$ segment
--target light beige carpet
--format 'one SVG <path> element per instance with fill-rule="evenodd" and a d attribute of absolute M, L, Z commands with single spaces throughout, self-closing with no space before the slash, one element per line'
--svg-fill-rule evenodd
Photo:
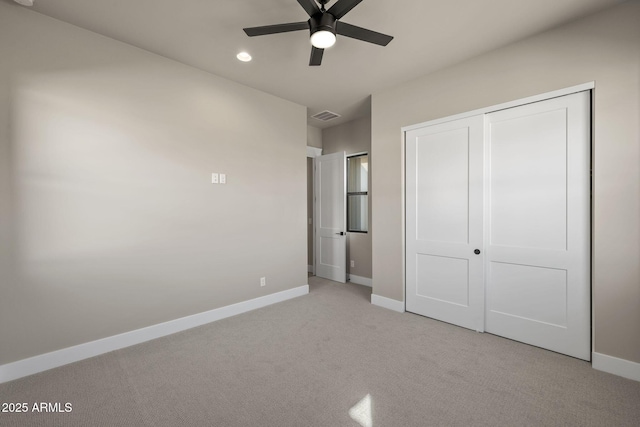
<path fill-rule="evenodd" d="M 415 426 L 640 426 L 640 383 L 593 370 L 589 363 L 487 334 L 481 334 L 415 315 L 396 313 L 370 304 L 370 289 L 355 284 L 342 285 L 312 277 L 309 295 L 174 335 L 0 385 L 0 402 L 71 402 L 73 412 L 13 414 L 0 413 L 0 426 Z"/>

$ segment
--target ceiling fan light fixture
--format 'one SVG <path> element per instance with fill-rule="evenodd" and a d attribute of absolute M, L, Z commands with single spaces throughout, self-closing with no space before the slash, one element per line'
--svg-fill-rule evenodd
<path fill-rule="evenodd" d="M 339 20 L 356 6 L 364 0 L 337 0 L 327 11 L 324 6 L 331 0 L 296 0 L 309 16 L 309 21 L 294 22 L 256 27 L 243 28 L 244 32 L 250 37 L 306 30 L 310 30 L 310 43 L 312 47 L 308 66 L 321 66 L 324 50 L 336 44 L 336 34 L 347 37 L 383 46 L 387 45 L 394 37 L 349 24 Z"/>
<path fill-rule="evenodd" d="M 310 38 L 311 44 L 315 47 L 319 49 L 323 49 L 328 48 L 334 45 L 336 41 L 336 35 L 330 31 L 325 30 L 321 30 L 313 33 Z"/>

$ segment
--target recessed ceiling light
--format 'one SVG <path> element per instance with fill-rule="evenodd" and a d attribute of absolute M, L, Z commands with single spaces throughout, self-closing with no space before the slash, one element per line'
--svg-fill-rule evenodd
<path fill-rule="evenodd" d="M 241 53 L 237 54 L 237 59 L 243 62 L 247 62 L 251 61 L 252 58 L 251 55 L 246 52 L 239 52 Z"/>
<path fill-rule="evenodd" d="M 33 6 L 34 2 L 34 0 L 14 0 L 15 2 L 24 6 Z"/>

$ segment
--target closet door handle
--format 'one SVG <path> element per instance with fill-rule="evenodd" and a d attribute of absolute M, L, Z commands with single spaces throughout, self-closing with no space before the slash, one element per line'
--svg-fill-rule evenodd
<path fill-rule="evenodd" d="M 477 256 L 478 255 L 482 252 L 478 249 L 475 249 L 474 252 Z"/>

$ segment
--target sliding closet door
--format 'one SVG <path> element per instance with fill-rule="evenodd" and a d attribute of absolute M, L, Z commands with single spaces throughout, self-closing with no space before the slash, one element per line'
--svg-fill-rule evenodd
<path fill-rule="evenodd" d="M 588 91 L 487 114 L 486 128 L 488 185 L 486 220 L 488 242 L 486 257 L 486 331 L 492 333 L 583 359 L 590 360 L 590 103 Z"/>
<path fill-rule="evenodd" d="M 418 129 L 406 132 L 406 310 L 412 312 L 479 331 L 483 330 L 484 303 L 483 284 L 483 256 L 482 252 L 483 234 L 482 210 L 483 196 L 482 180 L 483 176 L 483 116 L 477 116 Z"/>

